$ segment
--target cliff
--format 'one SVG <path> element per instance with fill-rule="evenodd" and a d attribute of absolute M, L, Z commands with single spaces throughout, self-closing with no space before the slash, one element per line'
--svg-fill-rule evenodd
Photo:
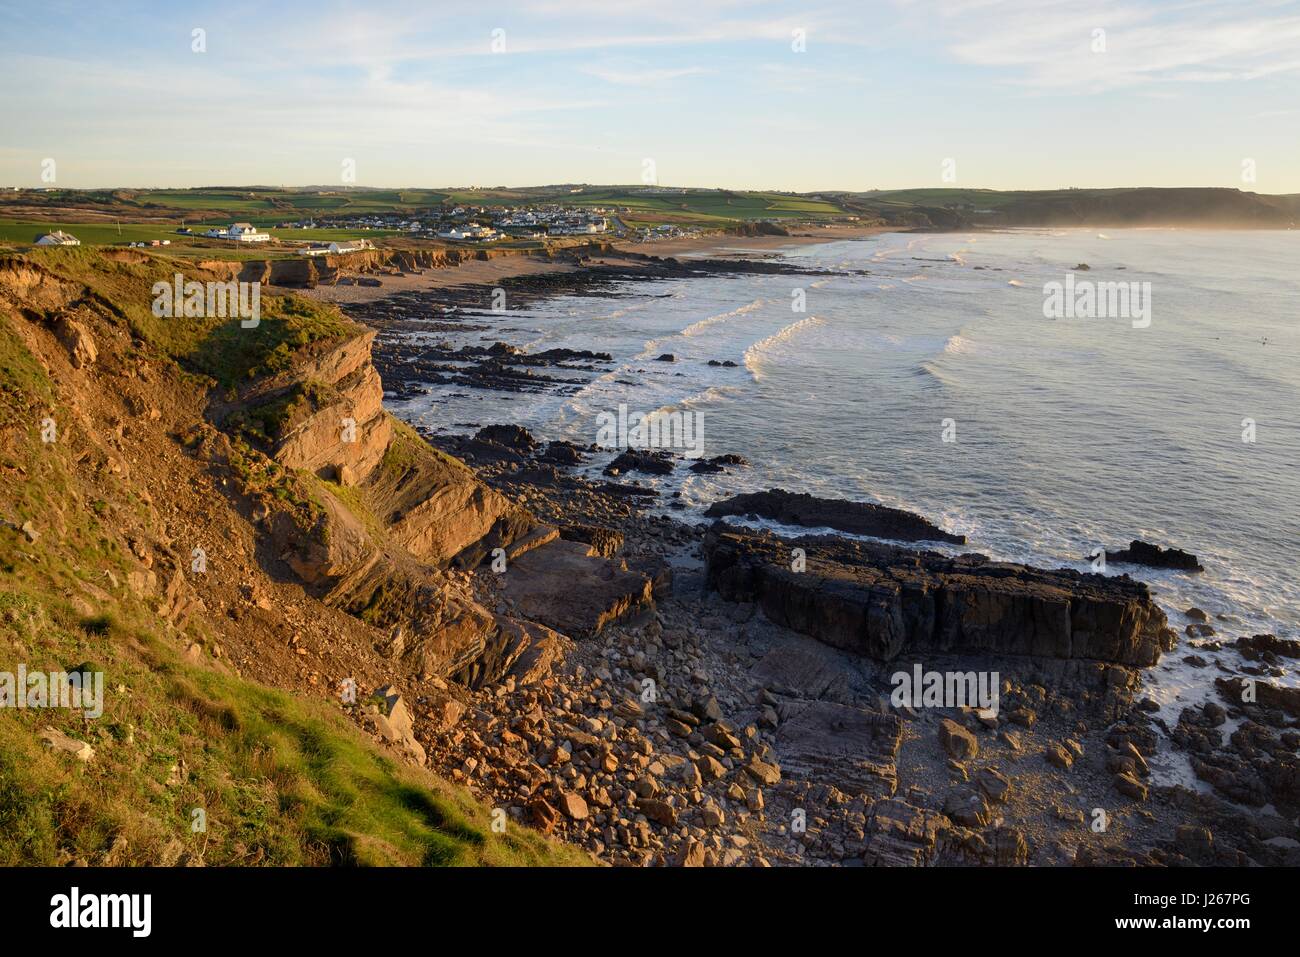
<path fill-rule="evenodd" d="M 64 712 L 0 713 L 0 775 L 8 808 L 34 843 L 21 849 L 7 827 L 0 857 L 47 863 L 580 863 L 586 858 L 527 830 L 502 839 L 488 827 L 489 812 L 462 790 L 421 767 L 434 709 L 456 706 L 445 679 L 477 684 L 500 679 L 523 657 L 528 680 L 537 680 L 540 646 L 563 640 L 493 611 L 466 572 L 490 553 L 538 530 L 534 518 L 383 412 L 381 384 L 369 358 L 373 334 L 330 309 L 289 298 L 264 296 L 260 324 L 247 330 L 229 317 L 160 318 L 152 308 L 152 286 L 184 268 L 187 278 L 222 280 L 227 276 L 163 258 L 60 250 L 0 260 L 0 593 L 0 671 L 67 669 L 80 662 L 109 676 L 102 721 Z M 196 838 L 190 828 L 187 807 L 203 809 L 212 829 Z M 70 740 L 83 766 L 59 749 Z"/>
<path fill-rule="evenodd" d="M 386 273 L 391 274 L 429 269 L 451 269 L 467 262 L 519 257 L 538 257 L 546 259 L 582 254 L 597 254 L 608 251 L 610 244 L 604 241 L 594 241 L 580 246 L 557 249 L 551 247 L 523 248 L 416 248 L 364 250 L 352 253 L 262 260 L 203 260 L 196 265 L 201 269 L 226 278 L 284 287 L 305 287 L 334 284 L 343 278 Z"/>

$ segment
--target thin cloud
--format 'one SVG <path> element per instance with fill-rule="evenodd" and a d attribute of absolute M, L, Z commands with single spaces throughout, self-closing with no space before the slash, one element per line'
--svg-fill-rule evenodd
<path fill-rule="evenodd" d="M 611 67 L 589 66 L 582 68 L 581 72 L 612 84 L 643 87 L 662 85 L 684 77 L 713 73 L 717 71 L 696 66 L 678 68 L 644 69 L 620 69 Z"/>
<path fill-rule="evenodd" d="M 1104 2 L 1085 6 L 1073 3 L 1020 0 L 921 0 L 900 5 L 915 23 L 927 22 L 956 37 L 947 48 L 960 63 L 1005 70 L 1011 82 L 1055 92 L 1098 92 L 1157 84 L 1204 84 L 1244 81 L 1300 69 L 1294 54 L 1300 46 L 1300 5 L 1289 0 L 1269 6 L 1197 3 L 1174 5 Z"/>

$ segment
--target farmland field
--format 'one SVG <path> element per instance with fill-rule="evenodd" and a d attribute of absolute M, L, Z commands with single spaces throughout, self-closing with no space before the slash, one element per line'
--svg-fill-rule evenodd
<path fill-rule="evenodd" d="M 56 230 L 63 230 L 80 240 L 83 245 L 120 245 L 135 241 L 170 240 L 173 246 L 184 246 L 199 243 L 246 249 L 257 249 L 257 245 L 242 245 L 175 233 L 175 227 L 131 224 L 74 223 L 26 222 L 0 221 L 0 243 L 15 245 L 32 245 L 38 236 Z M 320 242 L 339 241 L 356 238 L 377 238 L 401 234 L 398 230 L 320 229 L 282 229 L 270 228 L 265 230 L 278 240 Z"/>

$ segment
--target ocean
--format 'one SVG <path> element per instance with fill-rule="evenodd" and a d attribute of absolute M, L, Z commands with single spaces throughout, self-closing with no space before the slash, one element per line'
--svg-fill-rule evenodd
<path fill-rule="evenodd" d="M 562 297 L 519 312 L 473 317 L 493 328 L 449 340 L 456 345 L 503 340 L 531 351 L 560 347 L 610 352 L 616 362 L 565 393 L 526 395 L 437 386 L 428 397 L 391 406 L 398 415 L 436 430 L 466 422 L 523 424 L 539 438 L 595 443 L 601 412 L 675 410 L 698 412 L 706 456 L 739 452 L 753 464 L 721 475 L 697 475 L 680 466 L 670 479 L 635 478 L 680 494 L 679 519 L 702 521 L 701 509 L 722 496 L 772 487 L 909 508 L 970 539 L 964 550 L 1049 567 L 1091 568 L 1090 553 L 1138 538 L 1196 553 L 1206 572 L 1194 575 L 1112 564 L 1105 571 L 1146 580 L 1180 634 L 1190 605 L 1205 610 L 1223 639 L 1261 632 L 1300 637 L 1300 330 L 1300 232 L 1160 229 L 1023 230 L 936 234 L 885 233 L 873 238 L 788 248 L 777 255 L 830 276 L 750 275 L 623 283 L 614 298 Z M 1047 284 L 1134 283 L 1130 313 L 1060 319 L 1044 315 Z M 1182 665 L 1182 646 L 1146 679 L 1152 696 L 1170 708 L 1203 698 L 1213 676 Z"/>

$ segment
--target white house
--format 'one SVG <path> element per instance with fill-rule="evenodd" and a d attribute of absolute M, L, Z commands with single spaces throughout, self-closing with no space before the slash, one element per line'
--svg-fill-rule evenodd
<path fill-rule="evenodd" d="M 248 223 L 234 223 L 227 231 L 228 238 L 236 241 L 247 242 L 262 242 L 269 241 L 271 237 L 268 233 L 260 232 L 252 225 Z"/>
<path fill-rule="evenodd" d="M 68 246 L 75 246 L 80 245 L 80 240 L 69 234 L 60 230 L 57 230 L 48 234 L 41 235 L 36 241 L 36 245 L 51 246 L 51 245 Z"/>
<path fill-rule="evenodd" d="M 347 253 L 365 250 L 374 249 L 373 242 L 367 239 L 361 239 L 342 242 L 330 242 L 329 251 L 334 254 Z"/>
<path fill-rule="evenodd" d="M 332 242 L 327 245 L 315 245 L 299 250 L 301 255 L 310 256 L 316 256 L 330 254 L 342 254 L 374 249 L 374 243 L 366 238 L 341 242 Z"/>
<path fill-rule="evenodd" d="M 205 237 L 244 242 L 265 242 L 270 240 L 271 236 L 267 233 L 258 231 L 254 226 L 248 223 L 236 223 L 225 229 L 216 228 L 206 231 Z"/>
<path fill-rule="evenodd" d="M 471 224 L 464 227 L 453 227 L 438 232 L 437 237 L 455 240 L 466 240 L 489 241 L 501 238 L 501 234 L 496 229 Z"/>

